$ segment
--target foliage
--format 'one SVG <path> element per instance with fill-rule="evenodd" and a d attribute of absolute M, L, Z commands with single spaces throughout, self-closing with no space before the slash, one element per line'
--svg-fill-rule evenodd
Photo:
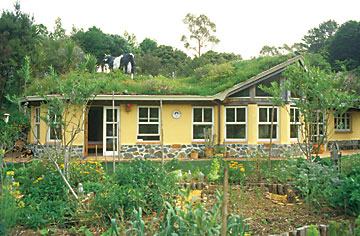
<path fill-rule="evenodd" d="M 338 186 L 333 190 L 334 194 L 331 200 L 333 206 L 341 207 L 347 211 L 350 215 L 356 216 L 360 215 L 360 169 L 357 165 L 354 169 L 345 176 L 344 176 L 342 184 Z M 346 202 L 346 207 L 345 205 Z"/>
<path fill-rule="evenodd" d="M 8 231 L 18 223 L 18 209 L 17 198 L 19 194 L 17 188 L 18 182 L 13 182 L 14 178 L 15 178 L 14 171 L 4 171 L 1 175 L 1 187 L 0 210 L 0 235 L 6 235 Z M 2 175 L 6 173 L 6 177 Z"/>
<path fill-rule="evenodd" d="M 99 162 L 91 161 L 76 161 L 70 163 L 70 177 L 71 183 L 75 186 L 76 186 L 80 183 L 91 182 L 100 182 L 104 177 L 104 172 L 103 168 Z M 64 168 L 64 165 L 61 165 L 62 168 Z"/>
<path fill-rule="evenodd" d="M 183 20 L 183 23 L 187 25 L 190 34 L 189 39 L 184 35 L 182 36 L 181 40 L 184 44 L 185 48 L 190 49 L 196 51 L 198 57 L 200 57 L 202 48 L 207 46 L 207 42 L 217 44 L 221 41 L 217 37 L 212 34 L 216 32 L 216 25 L 212 22 L 210 20 L 206 15 L 201 14 L 198 16 L 188 13 Z M 196 46 L 191 46 L 190 40 L 194 40 Z"/>
<path fill-rule="evenodd" d="M 332 39 L 329 46 L 329 60 L 335 70 L 341 70 L 343 64 L 348 70 L 352 70 L 356 68 L 360 65 L 360 40 L 359 36 L 360 32 L 360 22 L 354 21 L 347 21 L 339 27 L 339 28 Z"/>
<path fill-rule="evenodd" d="M 229 183 L 238 184 L 243 184 L 245 180 L 246 176 L 245 169 L 244 165 L 236 161 L 226 161 L 225 163 L 229 164 L 228 165 L 228 179 Z"/>
<path fill-rule="evenodd" d="M 17 180 L 20 182 L 20 191 L 23 196 L 20 202 L 22 202 L 24 207 L 20 208 L 19 222 L 27 227 L 33 228 L 35 229 L 52 223 L 56 223 L 60 226 L 64 226 L 68 221 L 73 220 L 72 216 L 76 210 L 76 204 L 67 193 L 66 188 L 56 168 L 49 162 L 37 160 L 34 159 L 28 164 L 26 168 L 20 168 L 15 172 L 18 176 Z"/>
<path fill-rule="evenodd" d="M 212 182 L 216 182 L 216 181 L 220 180 L 219 169 L 220 171 L 220 162 L 218 158 L 214 158 L 211 163 L 210 168 L 210 170 L 207 176 L 208 181 Z"/>
<path fill-rule="evenodd" d="M 95 191 L 95 197 L 91 205 L 91 209 L 104 217 L 113 218 L 117 215 L 119 216 L 130 217 L 134 209 L 141 207 L 146 214 L 153 212 L 162 207 L 164 201 L 171 201 L 178 189 L 176 185 L 176 178 L 173 174 L 168 174 L 162 167 L 151 161 L 145 160 L 138 160 L 128 163 L 122 163 L 117 167 L 116 172 L 110 179 L 106 179 L 100 184 L 95 184 L 90 182 L 84 183 L 84 191 Z"/>
<path fill-rule="evenodd" d="M 180 195 L 182 199 L 187 199 L 183 207 L 175 207 L 166 201 L 164 212 L 164 216 L 160 219 L 157 217 L 152 220 L 151 225 L 146 228 L 145 222 L 143 221 L 141 208 L 138 210 L 134 210 L 132 220 L 129 222 L 131 226 L 126 232 L 131 232 L 139 236 L 145 235 L 145 229 L 152 231 L 151 233 L 155 233 L 154 235 L 162 236 L 169 235 L 217 235 L 220 233 L 221 225 L 221 208 L 222 192 L 217 191 L 215 204 L 209 209 L 201 203 L 194 203 L 198 200 L 197 198 L 189 199 L 190 190 L 188 187 L 185 191 L 181 191 Z M 244 236 L 250 226 L 244 223 L 244 219 L 240 216 L 231 214 L 227 216 L 227 235 L 239 235 Z"/>
<path fill-rule="evenodd" d="M 228 63 L 224 63 L 226 64 L 214 65 L 210 65 L 210 64 L 200 68 L 196 69 L 194 75 L 201 83 L 218 82 L 219 82 L 227 78 L 232 75 L 234 71 L 234 67 L 230 64 Z"/>
<path fill-rule="evenodd" d="M 317 230 L 315 225 L 310 225 L 310 228 L 308 230 L 306 235 L 309 236 L 317 236 L 319 235 L 319 231 Z"/>
<path fill-rule="evenodd" d="M 320 164 L 316 162 L 311 162 L 307 160 L 302 160 L 297 163 L 298 167 L 296 171 L 296 178 L 293 182 L 296 186 L 296 188 L 300 191 L 302 195 L 308 203 L 316 207 L 321 206 L 325 203 L 335 194 L 334 191 L 336 187 L 342 184 L 339 174 L 336 169 L 332 166 L 327 166 Z"/>

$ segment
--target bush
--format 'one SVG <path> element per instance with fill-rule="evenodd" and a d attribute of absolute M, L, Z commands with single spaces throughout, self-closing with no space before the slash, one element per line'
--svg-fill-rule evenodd
<path fill-rule="evenodd" d="M 76 202 L 69 198 L 71 195 L 67 194 L 67 188 L 65 185 L 63 180 L 53 164 L 49 162 L 37 160 L 33 160 L 26 168 L 19 168 L 17 172 L 20 176 L 16 179 L 20 182 L 20 190 L 23 196 L 20 200 L 19 205 L 24 205 L 20 209 L 20 222 L 27 227 L 33 228 L 35 229 L 47 225 L 51 223 L 55 223 L 60 226 L 63 226 L 72 219 L 72 216 L 76 210 Z"/>
<path fill-rule="evenodd" d="M 209 64 L 205 66 L 199 68 L 195 70 L 195 77 L 200 80 L 201 83 L 216 82 L 218 82 L 230 76 L 234 73 L 234 68 L 231 64 L 227 63 L 222 64 L 218 65 L 213 65 Z"/>
<path fill-rule="evenodd" d="M 136 160 L 128 163 L 121 163 L 117 166 L 116 173 L 109 178 L 105 180 L 100 184 L 96 184 L 88 182 L 84 185 L 84 190 L 91 190 L 95 191 L 95 197 L 91 208 L 96 211 L 98 215 L 103 215 L 104 217 L 113 218 L 117 215 L 129 218 L 134 209 L 141 207 L 146 214 L 150 213 L 158 210 L 163 205 L 165 201 L 172 201 L 178 190 L 176 176 L 168 173 L 156 163 L 146 160 Z"/>

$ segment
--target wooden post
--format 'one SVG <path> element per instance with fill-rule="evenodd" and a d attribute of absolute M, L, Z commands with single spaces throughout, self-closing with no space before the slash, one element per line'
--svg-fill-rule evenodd
<path fill-rule="evenodd" d="M 112 142 L 113 146 L 113 173 L 115 173 L 115 108 L 114 95 L 114 91 L 112 91 L 112 123 L 113 121 L 112 126 L 113 138 Z"/>
<path fill-rule="evenodd" d="M 228 186 L 228 169 L 226 163 L 224 166 L 224 172 L 223 189 L 223 196 L 222 213 L 222 219 L 221 232 L 221 236 L 226 236 L 227 226 L 227 204 Z"/>
<path fill-rule="evenodd" d="M 162 163 L 162 167 L 164 167 L 164 148 L 163 133 L 163 119 L 162 115 L 163 111 L 162 112 L 163 107 L 162 100 L 160 100 L 160 121 L 161 131 L 160 135 L 161 143 L 161 153 Z"/>

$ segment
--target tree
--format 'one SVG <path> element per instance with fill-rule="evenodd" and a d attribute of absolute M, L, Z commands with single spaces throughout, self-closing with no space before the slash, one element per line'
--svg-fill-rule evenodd
<path fill-rule="evenodd" d="M 304 46 L 307 48 L 308 52 L 315 53 L 323 53 L 326 51 L 326 47 L 327 47 L 332 36 L 334 36 L 335 32 L 337 31 L 338 25 L 335 20 L 329 20 L 327 21 L 322 23 L 316 28 L 310 29 L 307 34 L 303 37 L 302 41 L 304 42 Z"/>
<path fill-rule="evenodd" d="M 157 47 L 157 42 L 154 40 L 147 38 L 146 38 L 139 44 L 140 52 L 140 53 L 144 54 L 148 53 L 152 53 L 156 50 L 158 46 Z"/>
<path fill-rule="evenodd" d="M 50 38 L 54 40 L 57 40 L 66 38 L 66 32 L 64 28 L 63 29 L 61 19 L 59 16 L 55 21 L 55 23 L 54 32 L 50 33 Z"/>
<path fill-rule="evenodd" d="M 0 74 L 0 107 L 2 106 L 5 94 L 21 94 L 23 82 L 22 79 L 17 76 L 16 71 L 20 69 L 23 59 L 25 55 L 32 56 L 35 52 L 40 39 L 38 34 L 36 25 L 34 23 L 34 19 L 27 14 L 21 12 L 20 5 L 17 1 L 14 6 L 14 12 L 6 11 L 2 11 L 0 19 L 0 31 L 2 36 L 1 45 L 4 54 L 1 53 Z"/>
<path fill-rule="evenodd" d="M 278 85 L 274 83 L 271 88 L 267 88 L 265 91 L 272 95 L 282 99 L 282 105 L 285 102 L 282 97 L 277 91 L 290 91 L 291 95 L 291 101 L 295 106 L 299 108 L 301 115 L 303 124 L 301 130 L 304 145 L 299 145 L 303 153 L 309 160 L 314 150 L 317 154 L 321 145 L 324 144 L 327 140 L 330 111 L 333 111 L 335 115 L 344 113 L 353 103 L 356 99 L 355 95 L 348 92 L 342 86 L 345 76 L 345 72 L 338 76 L 334 73 L 323 71 L 316 67 L 311 66 L 307 63 L 303 66 L 298 63 L 293 65 L 288 66 L 284 74 L 286 80 L 284 84 Z M 317 131 L 313 129 L 318 125 L 320 127 Z M 313 144 L 317 144 L 317 148 L 314 148 Z"/>
<path fill-rule="evenodd" d="M 334 69 L 339 70 L 341 69 L 341 65 L 344 64 L 348 70 L 352 70 L 359 66 L 360 66 L 360 22 L 354 21 L 348 21 L 341 25 L 338 30 L 333 37 L 329 45 L 329 50 L 328 48 L 329 56 L 329 60 Z"/>
<path fill-rule="evenodd" d="M 190 49 L 196 51 L 198 57 L 202 56 L 201 55 L 201 48 L 206 47 L 208 42 L 217 44 L 221 41 L 217 37 L 212 34 L 216 32 L 216 25 L 212 22 L 210 20 L 207 16 L 202 14 L 197 17 L 193 14 L 188 13 L 183 20 L 183 23 L 187 25 L 190 34 L 189 38 L 184 35 L 182 36 L 181 41 L 184 42 L 185 49 Z M 191 46 L 190 41 L 194 40 L 197 46 Z"/>
<path fill-rule="evenodd" d="M 261 56 L 276 56 L 280 55 L 280 53 L 278 49 L 276 47 L 272 46 L 264 45 L 261 50 L 260 53 Z"/>

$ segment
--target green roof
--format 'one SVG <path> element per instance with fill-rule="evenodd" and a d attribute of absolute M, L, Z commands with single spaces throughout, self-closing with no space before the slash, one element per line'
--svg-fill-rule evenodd
<path fill-rule="evenodd" d="M 231 90 L 234 86 L 238 87 L 250 79 L 253 80 L 263 74 L 279 65 L 291 63 L 300 57 L 290 58 L 292 57 L 287 55 L 272 57 L 262 57 L 217 65 L 207 65 L 196 70 L 193 76 L 185 78 L 169 78 L 161 76 L 156 77 L 142 76 L 134 76 L 133 80 L 127 75 L 118 70 L 111 73 L 97 73 L 93 74 L 75 71 L 61 75 L 50 75 L 41 79 L 35 79 L 26 90 L 26 96 L 45 94 L 57 94 L 61 93 L 61 84 L 59 81 L 67 82 L 74 81 L 87 85 L 96 85 L 99 89 L 97 94 L 111 94 L 113 90 L 117 94 L 124 94 L 124 92 L 131 95 L 188 95 L 211 96 Z"/>

